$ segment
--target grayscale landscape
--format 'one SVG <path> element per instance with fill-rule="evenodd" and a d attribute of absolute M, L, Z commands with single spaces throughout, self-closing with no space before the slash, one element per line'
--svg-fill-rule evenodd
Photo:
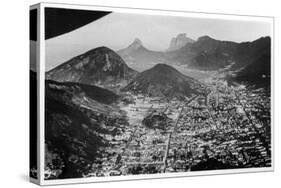
<path fill-rule="evenodd" d="M 161 30 L 155 25 L 158 32 L 149 37 L 154 39 L 143 41 L 140 33 L 143 31 L 145 36 L 148 29 L 145 25 L 136 28 L 136 32 L 125 30 L 123 35 L 116 33 L 111 39 L 104 36 L 105 44 L 87 42 L 91 36 L 86 35 L 85 46 L 93 46 L 84 51 L 83 42 L 77 43 L 91 26 L 91 24 L 64 36 L 47 41 L 47 65 L 45 89 L 45 179 L 57 179 L 86 177 L 117 176 L 144 174 L 168 173 L 231 169 L 271 167 L 271 38 L 268 32 L 254 34 L 245 32 L 249 40 L 244 40 L 243 31 L 240 35 L 243 41 L 218 39 L 208 35 L 208 26 L 204 27 L 205 35 L 189 37 L 189 31 L 180 25 L 176 34 L 165 39 L 169 43 L 164 48 L 162 44 L 163 35 Z M 162 48 L 157 51 L 149 41 L 157 41 L 157 36 L 162 36 L 158 40 Z M 117 43 L 107 46 L 109 40 L 115 41 L 122 40 L 130 42 L 125 45 Z M 102 24 L 102 20 L 110 19 L 112 13 L 95 22 Z M 193 22 L 186 21 L 190 26 L 198 21 L 194 18 Z M 75 45 L 69 45 L 75 36 Z M 202 33 L 202 28 L 197 28 L 197 33 Z M 81 38 L 76 37 L 81 29 Z M 138 15 L 138 20 L 142 20 L 142 15 Z M 227 38 L 227 33 L 220 36 Z M 59 54 L 67 54 L 62 58 Z M 228 36 L 235 35 L 235 31 Z M 131 15 L 127 14 L 128 21 Z"/>

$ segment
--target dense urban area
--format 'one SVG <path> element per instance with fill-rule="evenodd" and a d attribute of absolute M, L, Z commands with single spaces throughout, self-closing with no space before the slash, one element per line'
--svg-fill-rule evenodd
<path fill-rule="evenodd" d="M 135 174 L 146 174 L 170 172 L 181 172 L 203 170 L 230 169 L 256 167 L 271 167 L 270 107 L 270 93 L 264 89 L 247 88 L 243 85 L 235 86 L 229 86 L 226 81 L 216 80 L 210 80 L 208 84 L 210 91 L 205 95 L 195 95 L 182 101 L 175 98 L 170 100 L 155 97 L 151 97 L 140 95 L 134 95 L 132 104 L 121 104 L 121 109 L 127 112 L 129 120 L 130 126 L 124 126 L 120 124 L 118 128 L 123 133 L 116 136 L 106 135 L 106 139 L 112 144 L 109 149 L 104 148 L 102 155 L 94 166 L 92 172 L 85 176 L 105 176 Z"/>

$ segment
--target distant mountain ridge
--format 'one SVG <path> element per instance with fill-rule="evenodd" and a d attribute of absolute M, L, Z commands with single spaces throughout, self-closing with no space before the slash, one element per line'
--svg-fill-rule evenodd
<path fill-rule="evenodd" d="M 177 62 L 180 64 L 185 65 L 191 68 L 202 70 L 216 70 L 224 67 L 229 64 L 233 62 L 232 54 L 235 49 L 237 44 L 235 42 L 225 41 L 220 41 L 212 38 L 208 36 L 202 36 L 197 39 L 194 43 L 185 45 L 185 46 L 178 50 L 174 51 L 169 54 L 171 61 Z"/>
<path fill-rule="evenodd" d="M 129 65 L 137 70 L 142 71 L 150 68 L 157 64 L 162 63 L 173 65 L 174 64 L 186 65 L 189 68 L 203 70 L 217 70 L 233 64 L 232 70 L 238 70 L 250 64 L 253 59 L 263 51 L 270 49 L 270 37 L 262 37 L 256 40 L 249 42 L 243 42 L 239 43 L 230 41 L 223 41 L 214 39 L 207 35 L 200 37 L 195 41 L 190 40 L 185 34 L 180 34 L 175 38 L 171 40 L 173 50 L 168 50 L 164 52 L 158 51 L 152 51 L 145 48 L 141 42 L 138 42 L 139 45 L 132 45 L 136 42 L 134 42 L 127 48 L 121 50 L 117 52 Z M 175 44 L 178 39 L 180 41 L 178 45 Z M 136 46 L 132 50 L 131 46 Z M 136 40 L 140 41 L 140 39 Z"/>
<path fill-rule="evenodd" d="M 180 49 L 170 54 L 171 59 L 180 63 L 186 65 L 190 68 L 193 68 L 201 70 L 217 70 L 233 63 L 232 70 L 237 70 L 247 66 L 253 62 L 256 57 L 260 56 L 260 54 L 264 54 L 265 51 L 270 51 L 270 37 L 262 37 L 256 40 L 249 42 L 243 42 L 239 43 L 228 41 L 222 41 L 214 39 L 208 36 L 203 36 L 198 38 L 198 40 L 190 45 L 187 45 Z"/>
<path fill-rule="evenodd" d="M 46 73 L 46 79 L 53 80 L 60 82 L 73 82 L 86 84 L 91 85 L 107 85 L 116 84 L 131 80 L 137 73 L 136 71 L 127 66 L 121 57 L 112 50 L 106 47 L 99 47 L 77 56 L 62 64 L 58 66 Z"/>

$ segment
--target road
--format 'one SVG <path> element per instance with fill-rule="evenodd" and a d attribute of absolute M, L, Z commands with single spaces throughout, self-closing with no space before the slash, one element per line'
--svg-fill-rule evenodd
<path fill-rule="evenodd" d="M 173 128 L 173 131 L 169 133 L 168 139 L 166 147 L 165 154 L 163 161 L 164 165 L 162 173 L 163 171 L 163 174 L 166 170 L 167 164 L 167 159 L 169 154 L 170 146 L 170 141 L 172 137 L 172 134 L 176 132 L 177 126 L 182 114 L 183 110 L 184 110 L 184 106 L 183 105 L 180 111 L 176 121 Z M 192 98 L 184 104 L 187 105 L 197 98 L 198 96 L 197 94 L 196 96 Z"/>

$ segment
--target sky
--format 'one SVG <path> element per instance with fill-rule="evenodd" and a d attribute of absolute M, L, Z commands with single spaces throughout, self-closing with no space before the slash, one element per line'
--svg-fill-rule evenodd
<path fill-rule="evenodd" d="M 271 32 L 271 25 L 267 22 L 245 21 L 230 20 L 216 19 L 164 16 L 137 14 L 118 13 L 112 13 L 102 18 L 68 33 L 46 40 L 46 71 L 47 71 L 66 61 L 91 49 L 101 46 L 106 46 L 116 51 L 125 48 L 133 42 L 135 38 L 139 38 L 145 47 L 151 50 L 159 51 L 163 51 L 167 49 L 172 38 L 181 33 L 186 33 L 186 36 L 195 40 L 196 40 L 201 36 L 207 35 L 218 40 L 225 40 L 238 42 L 251 41 L 255 40 L 263 36 L 269 36 Z"/>

